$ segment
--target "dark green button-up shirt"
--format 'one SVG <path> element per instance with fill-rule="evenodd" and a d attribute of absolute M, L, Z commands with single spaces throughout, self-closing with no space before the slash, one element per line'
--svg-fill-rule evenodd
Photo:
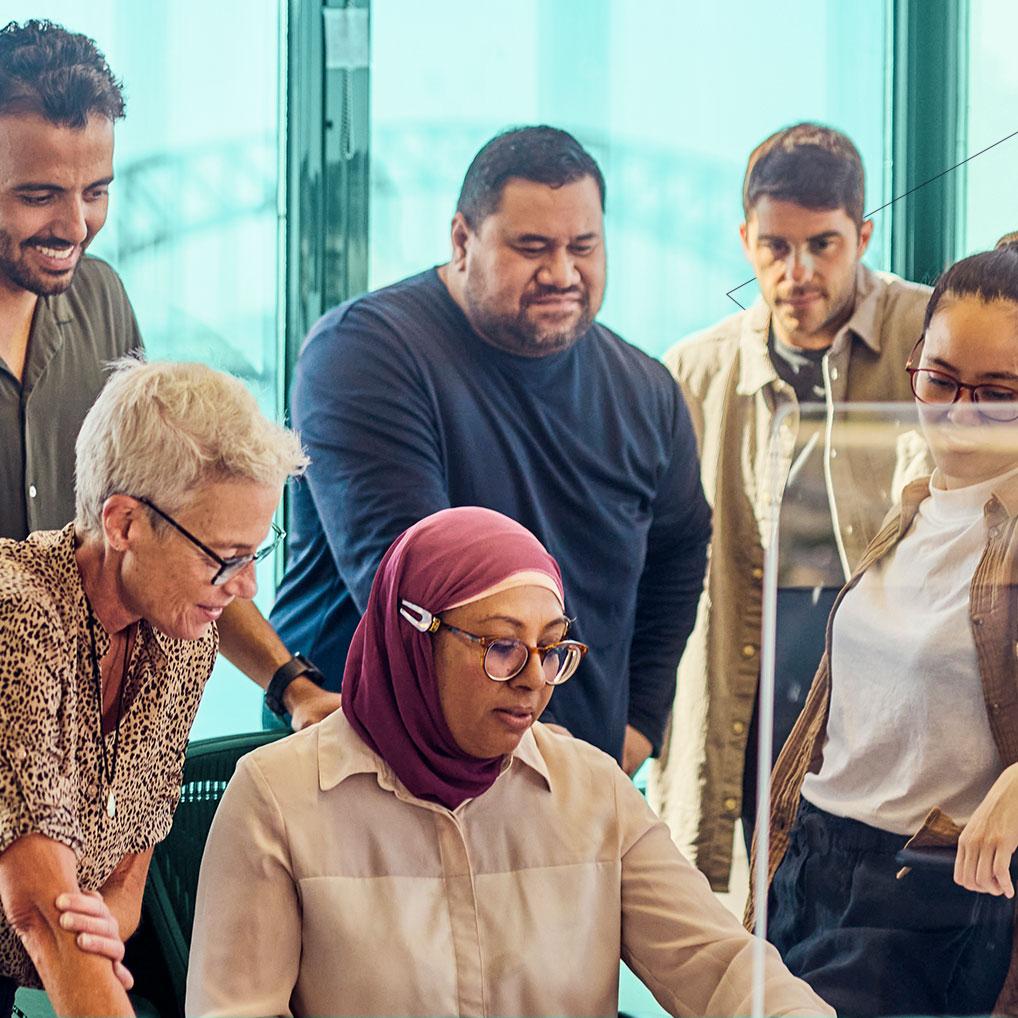
<path fill-rule="evenodd" d="M 105 383 L 107 363 L 141 347 L 141 338 L 135 317 L 119 276 L 104 262 L 92 257 L 84 257 L 68 290 L 56 296 L 38 298 L 21 384 L 0 358 L 0 536 L 22 540 L 32 531 L 60 529 L 74 518 L 74 444 L 83 419 Z"/>

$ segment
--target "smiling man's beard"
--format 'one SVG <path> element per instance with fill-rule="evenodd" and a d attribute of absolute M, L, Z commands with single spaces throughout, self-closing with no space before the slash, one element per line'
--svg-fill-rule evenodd
<path fill-rule="evenodd" d="M 588 331 L 594 318 L 590 305 L 589 292 L 584 288 L 570 288 L 563 290 L 545 288 L 535 296 L 540 297 L 555 293 L 576 293 L 579 297 L 579 316 L 572 325 L 559 329 L 540 329 L 526 316 L 530 305 L 526 300 L 514 316 L 493 311 L 486 299 L 482 288 L 471 284 L 469 279 L 464 290 L 471 326 L 485 339 L 493 345 L 516 354 L 529 357 L 543 357 L 566 350 Z"/>
<path fill-rule="evenodd" d="M 73 281 L 74 273 L 56 278 L 46 276 L 31 270 L 21 254 L 25 247 L 37 245 L 42 242 L 36 238 L 18 245 L 7 231 L 0 230 L 0 274 L 16 286 L 40 296 L 52 296 L 66 291 Z"/>

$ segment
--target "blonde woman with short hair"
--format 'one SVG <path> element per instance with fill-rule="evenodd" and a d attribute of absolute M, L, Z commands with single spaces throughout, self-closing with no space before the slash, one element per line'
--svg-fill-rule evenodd
<path fill-rule="evenodd" d="M 267 554 L 283 535 L 272 521 L 286 477 L 302 472 L 307 462 L 296 434 L 267 420 L 240 381 L 199 364 L 153 363 L 127 358 L 120 362 L 84 422 L 76 446 L 76 520 L 60 530 L 35 532 L 23 541 L 0 540 L 0 898 L 0 1015 L 9 1014 L 18 985 L 43 986 L 60 1015 L 129 1015 L 131 976 L 122 964 L 123 942 L 136 929 L 152 847 L 168 833 L 179 794 L 183 758 L 190 728 L 217 651 L 216 619 L 234 598 L 251 598 L 256 591 L 253 563 Z"/>

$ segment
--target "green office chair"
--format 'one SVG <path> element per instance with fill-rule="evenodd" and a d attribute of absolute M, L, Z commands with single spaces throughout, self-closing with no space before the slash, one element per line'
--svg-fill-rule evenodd
<path fill-rule="evenodd" d="M 218 804 L 240 757 L 254 749 L 285 736 L 287 731 L 276 730 L 193 741 L 187 749 L 180 800 L 170 833 L 154 852 L 144 900 L 146 913 L 168 975 L 173 1005 L 178 1016 L 183 1014 L 187 966 L 199 869 L 208 832 Z"/>

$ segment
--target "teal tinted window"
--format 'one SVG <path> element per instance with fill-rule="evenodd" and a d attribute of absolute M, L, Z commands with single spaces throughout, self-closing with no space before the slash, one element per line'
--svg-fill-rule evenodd
<path fill-rule="evenodd" d="M 885 3 L 879 0 L 858 4 L 832 0 L 803 7 L 726 0 L 705 6 L 667 0 L 506 0 L 479 5 L 469 0 L 381 0 L 372 7 L 370 286 L 383 285 L 448 258 L 448 228 L 464 171 L 476 150 L 497 131 L 516 124 L 547 123 L 573 131 L 598 159 L 607 179 L 609 284 L 601 319 L 650 353 L 660 354 L 680 338 L 738 309 L 725 292 L 753 276 L 740 248 L 741 184 L 748 152 L 771 132 L 799 120 L 818 119 L 846 131 L 861 149 L 867 173 L 867 210 L 888 201 L 885 185 Z M 867 262 L 886 269 L 888 232 L 880 215 Z M 755 297 L 755 283 L 733 294 L 744 305 Z"/>
<path fill-rule="evenodd" d="M 990 248 L 1002 234 L 1018 230 L 1018 192 L 1015 187 L 1015 166 L 1018 159 L 1018 118 L 1014 115 L 1018 105 L 1018 63 L 1015 59 L 1014 43 L 1018 29 L 1018 8 L 1008 0 L 972 0 L 970 7 L 967 121 L 965 155 L 978 154 L 959 171 L 964 187 L 961 205 L 964 222 L 962 255 Z"/>

